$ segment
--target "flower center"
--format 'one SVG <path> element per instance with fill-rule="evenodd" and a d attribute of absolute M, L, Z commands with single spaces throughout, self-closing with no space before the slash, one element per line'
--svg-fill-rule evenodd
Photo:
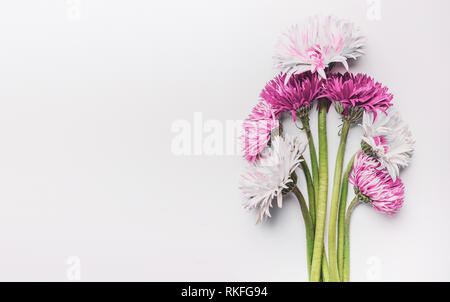
<path fill-rule="evenodd" d="M 316 45 L 307 49 L 307 55 L 311 61 L 311 64 L 315 67 L 313 71 L 314 72 L 315 72 L 320 69 L 321 70 L 322 70 L 326 67 L 324 63 L 324 55 L 322 49 L 320 45 Z"/>
<path fill-rule="evenodd" d="M 388 146 L 386 140 L 384 136 L 379 136 L 377 137 L 373 137 L 373 140 L 377 148 L 381 148 L 384 152 L 385 154 L 388 150 Z"/>

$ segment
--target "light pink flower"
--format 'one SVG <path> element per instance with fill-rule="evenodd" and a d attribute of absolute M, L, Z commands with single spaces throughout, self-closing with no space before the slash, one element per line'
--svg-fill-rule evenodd
<path fill-rule="evenodd" d="M 308 142 L 302 138 L 286 134 L 286 137 L 274 136 L 271 147 L 264 149 L 259 160 L 254 165 L 250 165 L 247 172 L 243 174 L 240 183 L 240 189 L 243 193 L 245 198 L 244 204 L 244 208 L 249 209 L 257 209 L 257 224 L 265 218 L 271 217 L 270 210 L 272 207 L 272 202 L 276 199 L 278 207 L 282 208 L 283 194 L 295 185 L 297 181 L 294 171 L 299 167 L 302 160 L 301 157 L 306 148 Z"/>
<path fill-rule="evenodd" d="M 264 101 L 262 101 L 255 106 L 250 115 L 244 122 L 243 125 L 244 134 L 241 138 L 243 145 L 243 150 L 244 156 L 249 162 L 254 163 L 262 151 L 267 145 L 271 136 L 271 132 L 279 127 L 279 122 L 271 105 Z"/>
<path fill-rule="evenodd" d="M 292 74 L 300 74 L 307 71 L 314 73 L 318 73 L 322 78 L 326 78 L 325 70 L 332 63 L 342 63 L 348 71 L 347 59 L 356 59 L 364 53 L 362 49 L 364 45 L 365 40 L 353 23 L 340 19 L 331 16 L 310 18 L 305 26 L 301 29 L 296 25 L 291 27 L 289 31 L 280 38 L 277 47 L 277 52 L 274 57 L 276 66 L 279 70 L 287 75 L 288 81 Z"/>
<path fill-rule="evenodd" d="M 349 176 L 349 182 L 355 187 L 355 191 L 359 199 L 364 202 L 369 203 L 378 211 L 390 215 L 396 214 L 402 205 L 404 200 L 405 188 L 399 177 L 394 181 L 387 171 L 386 169 L 380 169 L 380 164 L 378 160 L 363 153 L 358 153 L 355 159 L 352 171 Z"/>
<path fill-rule="evenodd" d="M 363 151 L 369 155 L 376 157 L 380 163 L 382 168 L 386 168 L 394 181 L 399 175 L 400 169 L 408 166 L 415 149 L 415 141 L 408 126 L 400 117 L 399 113 L 394 109 L 389 109 L 386 115 L 380 113 L 376 119 L 373 113 L 364 113 L 362 124 L 361 126 L 364 132 L 362 140 Z"/>

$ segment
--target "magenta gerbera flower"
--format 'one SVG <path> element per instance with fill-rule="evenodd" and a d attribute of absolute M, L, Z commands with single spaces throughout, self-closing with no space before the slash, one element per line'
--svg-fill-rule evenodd
<path fill-rule="evenodd" d="M 392 106 L 393 95 L 388 92 L 388 87 L 383 87 L 381 83 L 376 82 L 370 77 L 364 74 L 356 74 L 356 75 L 349 73 L 342 74 L 338 73 L 330 74 L 324 85 L 323 93 L 320 97 L 325 97 L 334 103 L 338 112 L 344 116 L 349 118 L 354 122 L 362 118 L 362 112 L 373 113 L 375 119 L 377 117 L 377 109 L 386 114 L 387 109 Z"/>
<path fill-rule="evenodd" d="M 356 194 L 360 201 L 371 204 L 378 211 L 390 215 L 395 214 L 401 207 L 403 203 L 405 190 L 404 185 L 398 177 L 395 182 L 386 169 L 382 169 L 380 163 L 374 158 L 359 152 L 355 159 L 352 171 L 349 176 L 349 183 L 354 185 Z"/>
<path fill-rule="evenodd" d="M 271 133 L 273 130 L 279 127 L 279 122 L 272 106 L 264 101 L 262 101 L 253 108 L 252 112 L 243 124 L 244 134 L 241 138 L 243 142 L 243 148 L 244 156 L 248 161 L 253 163 L 259 156 L 262 151 L 267 145 L 270 139 Z"/>
<path fill-rule="evenodd" d="M 312 102 L 321 94 L 323 81 L 317 74 L 312 74 L 310 71 L 299 75 L 294 75 L 286 82 L 286 75 L 279 75 L 269 82 L 261 93 L 261 98 L 271 105 L 277 116 L 283 112 L 291 112 L 295 121 L 296 119 L 296 111 L 301 108 L 308 113 Z"/>

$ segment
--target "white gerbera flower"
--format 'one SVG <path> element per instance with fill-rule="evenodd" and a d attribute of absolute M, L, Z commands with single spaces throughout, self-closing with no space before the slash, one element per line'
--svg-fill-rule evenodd
<path fill-rule="evenodd" d="M 315 17 L 309 19 L 306 25 L 300 30 L 297 25 L 291 27 L 289 31 L 280 38 L 278 43 L 276 55 L 274 56 L 276 67 L 283 73 L 287 74 L 286 79 L 287 82 L 292 74 L 299 74 L 309 71 L 313 73 L 317 72 L 322 78 L 326 78 L 325 69 L 332 63 L 342 63 L 348 71 L 347 59 L 355 59 L 359 57 L 364 53 L 362 49 L 366 39 L 361 35 L 359 30 L 353 23 L 330 16 L 324 17 Z"/>
<path fill-rule="evenodd" d="M 240 187 L 246 199 L 244 203 L 244 208 L 251 209 L 258 208 L 257 219 L 257 224 L 265 217 L 271 217 L 269 210 L 272 206 L 272 200 L 276 198 L 278 207 L 282 208 L 282 193 L 291 190 L 296 183 L 295 169 L 302 163 L 300 158 L 305 150 L 307 142 L 298 137 L 290 136 L 286 134 L 284 138 L 279 136 L 273 137 L 271 148 L 266 148 L 262 153 L 260 159 L 253 165 L 249 167 L 248 172 L 243 175 Z"/>
<path fill-rule="evenodd" d="M 383 113 L 379 113 L 374 121 L 373 113 L 369 114 L 365 112 L 363 118 L 362 127 L 364 132 L 362 140 L 363 150 L 368 154 L 377 157 L 380 163 L 382 168 L 386 168 L 391 177 L 395 181 L 399 175 L 400 169 L 406 167 L 409 163 L 414 151 L 415 140 L 414 140 L 407 124 L 402 121 L 397 111 L 393 109 L 389 109 L 387 115 Z"/>

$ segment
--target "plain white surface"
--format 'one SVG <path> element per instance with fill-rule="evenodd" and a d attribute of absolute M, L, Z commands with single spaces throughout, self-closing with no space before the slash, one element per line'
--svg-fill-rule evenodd
<path fill-rule="evenodd" d="M 172 126 L 177 120 L 193 121 L 193 112 L 201 112 L 205 120 L 239 120 L 246 117 L 264 85 L 275 74 L 271 59 L 277 36 L 289 26 L 315 14 L 331 14 L 350 19 L 359 25 L 368 38 L 367 55 L 351 67 L 353 72 L 367 72 L 389 87 L 395 95 L 395 104 L 404 119 L 409 122 L 417 140 L 417 149 L 412 165 L 400 175 L 407 186 L 406 204 L 397 218 L 387 218 L 366 207 L 357 208 L 352 224 L 352 281 L 450 281 L 450 230 L 448 186 L 450 177 L 448 80 L 450 40 L 449 2 L 445 0 L 317 1 L 281 0 L 177 1 L 115 1 L 107 0 L 39 1 L 2 1 L 0 10 L 0 280 L 68 280 L 80 278 L 84 281 L 307 281 L 304 228 L 296 200 L 288 197 L 283 210 L 274 210 L 271 222 L 256 226 L 254 213 L 248 213 L 241 208 L 242 197 L 236 186 L 246 163 L 238 156 L 176 156 L 171 152 Z M 337 144 L 337 117 L 333 110 L 329 117 L 330 175 L 333 171 Z M 358 146 L 360 131 L 356 129 L 351 132 L 346 160 Z M 379 4 L 376 20 L 367 12 Z M 71 274 L 74 262 L 79 274 Z M 315 131 L 316 114 L 311 118 Z"/>

